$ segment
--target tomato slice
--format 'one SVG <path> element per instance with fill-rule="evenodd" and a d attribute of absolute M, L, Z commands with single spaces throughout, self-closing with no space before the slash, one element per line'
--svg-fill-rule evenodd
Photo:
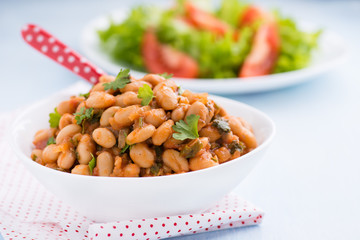
<path fill-rule="evenodd" d="M 186 13 L 186 17 L 189 23 L 190 23 L 195 27 L 199 29 L 208 30 L 213 32 L 221 36 L 225 35 L 225 34 L 229 29 L 230 27 L 224 22 L 220 20 L 211 14 L 203 10 L 198 8 L 194 5 L 189 2 L 186 2 L 185 5 Z"/>
<path fill-rule="evenodd" d="M 259 27 L 256 33 L 252 42 L 252 46 L 251 50 L 249 54 L 245 59 L 244 63 L 241 68 L 239 73 L 239 77 L 250 77 L 266 75 L 271 74 L 277 60 L 280 46 L 280 39 L 277 27 L 275 22 L 271 15 L 267 15 L 259 9 L 252 6 L 247 9 L 240 23 L 242 26 L 251 24 L 255 21 L 261 19 L 263 22 Z"/>
<path fill-rule="evenodd" d="M 198 70 L 199 68 L 197 62 L 190 56 L 167 45 L 160 43 L 152 30 L 147 30 L 143 36 L 142 49 L 142 55 L 146 68 L 149 72 L 158 74 L 165 73 L 172 73 L 175 77 L 192 78 L 196 78 L 198 75 Z"/>
<path fill-rule="evenodd" d="M 252 24 L 256 21 L 265 17 L 265 13 L 259 8 L 251 5 L 245 11 L 242 17 L 241 19 L 240 17 L 239 25 L 242 26 L 247 26 Z"/>

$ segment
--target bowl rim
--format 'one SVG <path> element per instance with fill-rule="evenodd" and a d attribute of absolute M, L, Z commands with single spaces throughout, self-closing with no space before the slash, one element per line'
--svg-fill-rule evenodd
<path fill-rule="evenodd" d="M 92 176 L 73 174 L 66 172 L 64 172 L 49 168 L 35 162 L 22 151 L 16 140 L 15 133 L 19 122 L 23 121 L 25 115 L 29 114 L 29 112 L 37 108 L 53 98 L 57 97 L 59 94 L 54 94 L 35 103 L 26 108 L 22 113 L 17 116 L 11 125 L 9 131 L 11 137 L 10 144 L 11 147 L 17 156 L 22 162 L 26 160 L 35 167 L 40 169 L 40 171 L 50 171 L 49 174 L 56 174 L 60 177 L 63 176 L 67 176 L 74 178 L 86 179 L 90 181 L 96 180 L 97 181 L 127 181 L 136 182 L 162 181 L 162 179 L 176 179 L 194 175 L 206 174 L 207 172 L 233 165 L 235 162 L 243 160 L 250 157 L 267 148 L 274 138 L 276 131 L 275 124 L 271 118 L 263 112 L 245 103 L 216 95 L 209 94 L 209 98 L 216 98 L 213 100 L 219 99 L 241 105 L 262 118 L 270 127 L 270 132 L 267 138 L 258 146 L 254 150 L 239 157 L 216 166 L 195 171 L 192 171 L 184 173 L 161 176 L 143 177 L 118 177 L 96 176 Z"/>

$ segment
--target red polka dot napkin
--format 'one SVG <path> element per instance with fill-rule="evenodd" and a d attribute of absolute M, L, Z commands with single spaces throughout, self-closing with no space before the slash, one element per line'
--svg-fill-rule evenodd
<path fill-rule="evenodd" d="M 197 233 L 258 224 L 262 222 L 263 211 L 233 194 L 228 195 L 213 208 L 200 214 L 172 216 L 148 219 L 142 219 L 105 223 L 96 223 L 79 214 L 69 206 L 58 199 L 44 188 L 25 168 L 13 154 L 4 133 L 14 118 L 10 115 L 2 115 L 0 119 L 0 216 L 0 231 L 5 239 L 104 239 L 160 239 L 188 234 L 193 234 Z"/>

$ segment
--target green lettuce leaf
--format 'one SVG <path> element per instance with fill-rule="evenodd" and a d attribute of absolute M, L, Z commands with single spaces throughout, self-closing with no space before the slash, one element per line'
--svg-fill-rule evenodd
<path fill-rule="evenodd" d="M 276 65 L 274 69 L 274 73 L 286 72 L 300 69 L 308 66 L 311 61 L 312 53 L 317 47 L 318 38 L 321 34 L 321 30 L 311 33 L 304 32 L 299 29 L 296 24 L 292 19 L 288 18 L 284 18 L 277 14 L 276 13 L 279 32 L 280 33 L 281 45 L 279 57 Z"/>

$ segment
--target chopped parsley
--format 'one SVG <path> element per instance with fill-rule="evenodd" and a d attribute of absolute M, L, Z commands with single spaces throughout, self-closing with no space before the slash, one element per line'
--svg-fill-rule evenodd
<path fill-rule="evenodd" d="M 58 112 L 56 107 L 54 110 L 54 113 L 50 113 L 49 115 L 49 119 L 50 127 L 53 128 L 57 128 L 59 125 L 59 123 L 61 116 Z"/>
<path fill-rule="evenodd" d="M 222 118 L 217 118 L 213 121 L 212 125 L 218 129 L 221 133 L 229 133 L 231 129 L 229 125 L 228 121 Z"/>
<path fill-rule="evenodd" d="M 54 138 L 55 137 L 50 137 L 47 142 L 47 146 L 52 144 L 56 144 L 56 142 Z"/>
<path fill-rule="evenodd" d="M 120 152 L 123 153 L 124 153 L 128 150 L 126 149 L 129 149 L 130 145 L 126 143 L 126 140 L 125 142 L 125 146 L 122 148 Z M 127 138 L 127 134 L 128 133 L 124 132 L 125 139 Z"/>
<path fill-rule="evenodd" d="M 143 117 L 140 117 L 139 120 L 139 127 L 142 128 L 144 123 L 143 121 Z"/>
<path fill-rule="evenodd" d="M 142 99 L 141 104 L 143 106 L 149 105 L 153 97 L 153 92 L 150 86 L 146 84 L 143 85 L 143 86 L 139 88 L 137 97 L 141 99 Z"/>
<path fill-rule="evenodd" d="M 161 161 L 161 156 L 163 152 L 162 148 L 159 146 L 155 146 L 154 149 L 155 149 L 156 157 L 156 162 L 161 162 L 162 160 Z"/>
<path fill-rule="evenodd" d="M 157 75 L 164 77 L 166 79 L 171 79 L 173 76 L 173 74 L 168 74 L 166 71 L 165 73 L 159 74 Z"/>
<path fill-rule="evenodd" d="M 89 120 L 91 124 L 95 123 L 100 121 L 102 114 L 104 111 L 105 110 L 98 110 L 95 114 L 95 111 L 91 119 Z"/>
<path fill-rule="evenodd" d="M 172 134 L 173 138 L 178 140 L 193 139 L 199 138 L 198 129 L 198 121 L 200 117 L 200 116 L 194 114 L 190 114 L 192 115 L 186 117 L 186 122 L 182 120 L 178 121 L 175 125 L 172 126 L 173 130 L 177 132 Z"/>
<path fill-rule="evenodd" d="M 77 124 L 82 126 L 82 132 L 84 132 L 84 125 L 86 120 L 91 120 L 93 118 L 94 112 L 93 108 L 91 108 L 85 109 L 85 107 L 81 107 L 79 112 L 74 113 L 75 119 Z"/>
<path fill-rule="evenodd" d="M 96 159 L 92 153 L 90 153 L 92 157 L 92 158 L 88 164 L 90 172 L 90 175 L 93 175 L 93 170 L 96 166 Z"/>
<path fill-rule="evenodd" d="M 196 140 L 193 140 L 189 143 L 185 145 L 182 149 L 180 153 L 183 157 L 188 158 L 196 157 L 194 156 L 203 148 L 203 144 L 202 143 L 199 139 L 194 139 Z"/>
<path fill-rule="evenodd" d="M 234 141 L 231 142 L 228 147 L 229 147 L 231 155 L 232 153 L 233 155 L 236 151 L 240 151 L 240 152 L 244 151 L 246 146 L 245 145 L 243 142 L 239 142 L 234 140 Z"/>
<path fill-rule="evenodd" d="M 154 166 L 153 164 L 150 169 L 150 173 L 154 176 L 158 176 L 161 168 L 162 167 L 162 163 L 160 162 L 156 162 L 155 164 L 154 162 Z"/>
<path fill-rule="evenodd" d="M 125 142 L 125 146 L 121 149 L 121 153 L 125 153 L 127 150 L 128 148 L 129 150 L 130 145 L 126 143 Z"/>
<path fill-rule="evenodd" d="M 88 96 L 89 98 L 90 92 L 82 94 L 79 94 L 80 97 L 85 97 L 87 100 Z"/>
<path fill-rule="evenodd" d="M 178 95 L 182 95 L 184 91 L 183 87 L 182 89 L 182 86 L 179 85 L 178 88 Z"/>
<path fill-rule="evenodd" d="M 117 76 L 116 77 L 114 81 L 106 83 L 103 84 L 104 88 L 104 90 L 108 90 L 111 89 L 116 90 L 124 88 L 129 82 L 130 84 L 130 73 L 129 75 L 130 70 L 128 69 L 121 69 Z"/>

